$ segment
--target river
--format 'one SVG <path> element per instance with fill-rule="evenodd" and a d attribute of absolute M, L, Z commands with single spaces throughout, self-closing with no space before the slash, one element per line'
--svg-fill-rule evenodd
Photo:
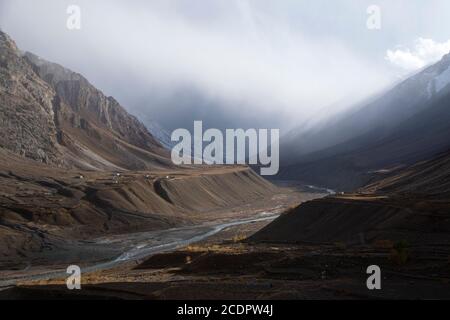
<path fill-rule="evenodd" d="M 280 215 L 263 212 L 252 218 L 243 219 L 218 223 L 213 223 L 156 231 L 144 232 L 98 238 L 91 242 L 100 249 L 113 246 L 117 246 L 122 253 L 112 260 L 105 262 L 95 264 L 81 268 L 82 273 L 87 273 L 97 271 L 110 269 L 128 261 L 138 260 L 159 253 L 171 251 L 182 248 L 194 243 L 199 242 L 220 232 L 230 227 L 258 222 L 265 221 L 270 221 L 275 219 Z M 55 270 L 30 274 L 19 275 L 6 279 L 0 280 L 0 290 L 13 286 L 19 281 L 46 280 L 68 277 L 66 270 Z"/>

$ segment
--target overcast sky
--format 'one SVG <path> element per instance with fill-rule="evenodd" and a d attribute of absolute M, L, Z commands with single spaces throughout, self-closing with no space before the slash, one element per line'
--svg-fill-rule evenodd
<path fill-rule="evenodd" d="M 168 129 L 191 126 L 194 119 L 205 120 L 209 126 L 224 127 L 275 127 L 283 124 L 299 124 L 312 117 L 329 116 L 356 101 L 387 86 L 402 77 L 440 59 L 450 48 L 450 0 L 387 0 L 383 1 L 347 0 L 151 0 L 118 1 L 110 0 L 0 0 L 0 27 L 14 38 L 21 49 L 33 52 L 44 58 L 61 64 L 82 74 L 107 94 L 115 97 L 132 112 L 144 111 Z M 68 30 L 66 26 L 68 15 L 66 11 L 69 5 L 78 5 L 81 10 L 81 30 Z M 381 30 L 369 30 L 366 25 L 368 17 L 367 8 L 374 4 L 381 8 Z"/>

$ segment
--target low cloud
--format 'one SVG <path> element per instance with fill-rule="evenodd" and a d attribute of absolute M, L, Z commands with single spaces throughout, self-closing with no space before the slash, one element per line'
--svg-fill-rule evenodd
<path fill-rule="evenodd" d="M 221 122 L 225 125 L 273 126 L 290 122 L 295 123 L 314 117 L 324 117 L 340 111 L 335 104 L 343 99 L 356 100 L 385 86 L 390 81 L 380 62 L 376 62 L 337 37 L 321 33 L 313 34 L 310 28 L 299 26 L 296 20 L 290 20 L 276 10 L 270 10 L 261 1 L 241 0 L 219 0 L 193 3 L 187 0 L 137 0 L 131 5 L 123 1 L 103 0 L 76 0 L 81 9 L 82 27 L 78 32 L 66 29 L 66 8 L 72 1 L 41 0 L 38 6 L 30 6 L 29 0 L 0 0 L 0 23 L 17 40 L 20 47 L 68 67 L 84 75 L 97 86 L 131 109 L 146 108 L 149 114 L 169 128 L 198 119 Z M 289 4 L 279 4 L 281 12 L 289 12 Z M 329 112 L 322 112 L 322 106 L 334 105 Z"/>
<path fill-rule="evenodd" d="M 413 48 L 401 47 L 391 50 L 387 50 L 385 58 L 394 65 L 409 72 L 417 70 L 438 61 L 446 54 L 450 52 L 450 40 L 441 43 L 437 42 L 432 39 L 418 38 L 414 43 Z"/>

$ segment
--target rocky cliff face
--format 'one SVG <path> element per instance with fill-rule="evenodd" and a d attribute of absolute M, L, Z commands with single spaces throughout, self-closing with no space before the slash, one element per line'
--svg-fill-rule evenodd
<path fill-rule="evenodd" d="M 75 113 L 80 115 L 79 118 L 83 116 L 92 123 L 102 128 L 109 130 L 120 138 L 129 143 L 150 151 L 160 147 L 159 144 L 148 131 L 145 126 L 132 116 L 112 97 L 107 97 L 100 91 L 90 84 L 84 77 L 61 66 L 44 60 L 31 53 L 26 53 L 24 56 L 26 60 L 30 62 L 37 74 L 49 84 L 56 92 L 62 103 L 66 105 Z M 79 126 L 80 118 L 74 123 Z"/>
<path fill-rule="evenodd" d="M 21 54 L 12 39 L 0 31 L 0 114 L 1 128 L 0 146 L 23 156 L 52 165 L 92 170 L 134 170 L 171 167 L 167 151 L 156 141 L 143 124 L 125 110 L 114 98 L 106 96 L 92 85 L 84 77 L 61 66 L 44 60 L 31 53 Z"/>
<path fill-rule="evenodd" d="M 5 34 L 0 31 L 0 146 L 21 155 L 44 163 L 62 165 L 62 151 L 57 141 L 57 129 L 54 120 L 55 116 L 53 106 L 55 91 L 32 70 L 27 62 L 23 60 L 14 42 Z"/>

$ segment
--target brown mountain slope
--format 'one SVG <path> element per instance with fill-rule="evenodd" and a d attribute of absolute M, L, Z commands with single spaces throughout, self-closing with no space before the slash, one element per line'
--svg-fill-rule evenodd
<path fill-rule="evenodd" d="M 220 219 L 235 218 L 245 214 L 243 207 L 271 200 L 278 189 L 244 166 L 221 166 L 174 167 L 168 154 L 138 120 L 129 114 L 112 97 L 107 97 L 80 75 L 55 64 L 47 62 L 29 53 L 22 55 L 12 40 L 0 30 L 0 267 L 16 266 L 18 262 L 46 263 L 80 258 L 75 254 L 85 254 L 85 246 L 92 238 L 107 234 L 166 229 L 171 227 Z M 253 213 L 248 206 L 246 212 Z"/>
<path fill-rule="evenodd" d="M 168 154 L 137 119 L 129 114 L 111 97 L 107 97 L 93 86 L 82 76 L 55 64 L 43 60 L 30 53 L 22 55 L 12 40 L 5 34 L 0 31 L 0 120 L 2 124 L 0 142 L 0 146 L 29 158 L 53 165 L 92 170 L 133 170 L 172 167 Z"/>
<path fill-rule="evenodd" d="M 436 158 L 399 171 L 380 181 L 360 190 L 359 194 L 350 194 L 328 197 L 303 204 L 284 215 L 250 238 L 254 241 L 297 242 L 344 242 L 349 243 L 372 242 L 379 240 L 390 240 L 394 241 L 405 240 L 412 244 L 450 243 L 450 202 L 449 197 L 450 151 Z"/>
<path fill-rule="evenodd" d="M 71 244 L 83 239 L 87 240 L 108 234 L 127 233 L 141 231 L 158 230 L 216 219 L 233 217 L 240 214 L 233 212 L 233 208 L 269 199 L 278 192 L 276 188 L 246 167 L 216 167 L 197 169 L 183 169 L 168 171 L 126 171 L 117 179 L 114 172 L 98 171 L 76 171 L 53 167 L 24 158 L 0 148 L 0 268 L 16 265 L 22 261 L 31 261 L 36 264 L 73 258 L 79 250 L 70 251 Z M 66 255 L 55 255 L 55 252 L 65 253 Z"/>

